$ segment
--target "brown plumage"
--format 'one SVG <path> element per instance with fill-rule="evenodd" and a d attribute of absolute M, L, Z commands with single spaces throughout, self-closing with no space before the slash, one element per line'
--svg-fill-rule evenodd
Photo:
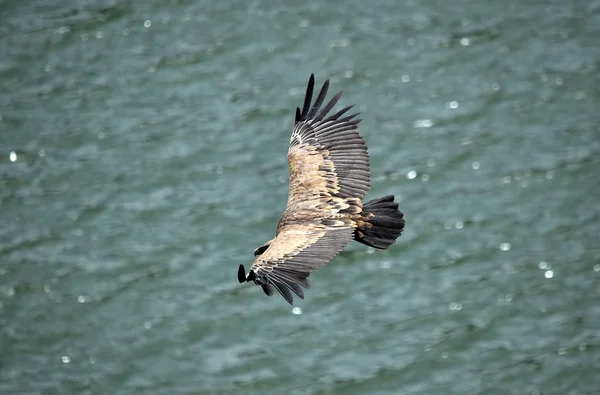
<path fill-rule="evenodd" d="M 291 292 L 304 299 L 303 288 L 310 287 L 307 278 L 311 272 L 325 265 L 353 240 L 378 249 L 387 249 L 400 235 L 404 228 L 404 219 L 393 196 L 388 196 L 363 204 L 362 199 L 371 187 L 369 161 L 366 144 L 358 132 L 359 119 L 354 119 L 358 114 L 345 115 L 353 106 L 345 107 L 332 115 L 327 116 L 341 97 L 342 92 L 338 92 L 321 110 L 329 85 L 328 79 L 324 84 L 315 102 L 311 107 L 314 85 L 314 75 L 310 75 L 302 110 L 296 109 L 295 124 L 288 153 L 288 162 L 290 174 L 289 194 L 287 207 L 277 227 L 276 237 L 255 250 L 256 258 L 247 275 L 243 265 L 239 265 L 238 278 L 240 283 L 251 281 L 261 286 L 265 293 L 271 297 L 274 288 L 292 305 L 294 300 Z"/>

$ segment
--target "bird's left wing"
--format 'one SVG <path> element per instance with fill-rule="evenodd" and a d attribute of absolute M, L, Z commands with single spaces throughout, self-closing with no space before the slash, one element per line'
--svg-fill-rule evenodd
<path fill-rule="evenodd" d="M 294 223 L 283 227 L 265 252 L 256 258 L 247 277 L 242 265 L 240 265 L 239 281 L 253 281 L 257 284 L 262 286 L 266 294 L 272 295 L 272 286 L 292 305 L 294 300 L 290 291 L 303 299 L 304 295 L 301 286 L 308 289 L 309 285 L 307 278 L 311 272 L 323 266 L 339 253 L 352 239 L 354 228 L 348 219 L 324 219 L 316 223 Z"/>
<path fill-rule="evenodd" d="M 316 201 L 327 202 L 330 198 L 349 199 L 359 203 L 371 187 L 370 177 L 369 158 L 366 145 L 358 131 L 359 119 L 354 119 L 358 114 L 345 115 L 354 106 L 347 106 L 333 114 L 329 114 L 341 97 L 342 92 L 338 92 L 327 104 L 322 107 L 328 91 L 330 81 L 326 80 L 313 104 L 312 100 L 315 81 L 312 73 L 307 86 L 303 109 L 296 108 L 295 126 L 290 141 L 288 153 L 288 163 L 290 174 L 288 209 L 298 208 Z"/>

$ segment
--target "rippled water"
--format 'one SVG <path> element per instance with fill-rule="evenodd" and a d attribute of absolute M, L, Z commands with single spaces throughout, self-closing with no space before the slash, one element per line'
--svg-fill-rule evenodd
<path fill-rule="evenodd" d="M 0 394 L 440 394 L 597 394 L 600 359 L 600 176 L 600 46 L 600 1 L 491 2 L 463 1 L 300 2 L 86 1 L 4 1 L 0 9 Z M 309 73 L 345 91 L 342 104 L 356 103 L 362 114 L 361 130 L 371 153 L 373 185 L 369 198 L 395 193 L 407 218 L 406 232 L 390 251 L 371 251 L 356 243 L 312 277 L 312 287 L 293 310 L 281 297 L 267 298 L 258 287 L 236 283 L 237 264 L 251 264 L 253 249 L 272 236 L 287 199 L 286 153 L 295 106 L 299 106 Z"/>

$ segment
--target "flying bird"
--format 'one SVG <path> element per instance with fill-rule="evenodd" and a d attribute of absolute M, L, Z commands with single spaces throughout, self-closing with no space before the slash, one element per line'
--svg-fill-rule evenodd
<path fill-rule="evenodd" d="M 276 289 L 288 303 L 293 304 L 293 294 L 304 299 L 303 288 L 309 288 L 308 278 L 311 273 L 331 261 L 349 243 L 353 240 L 377 249 L 388 249 L 402 233 L 406 223 L 392 195 L 376 199 L 363 204 L 362 199 L 371 188 L 369 158 L 365 142 L 358 132 L 358 113 L 346 115 L 353 106 L 348 106 L 328 116 L 342 95 L 341 90 L 322 108 L 329 86 L 329 80 L 325 81 L 314 103 L 312 99 L 315 80 L 311 73 L 302 109 L 296 108 L 295 123 L 287 156 L 290 176 L 287 207 L 279 222 L 275 238 L 254 250 L 255 260 L 247 274 L 244 266 L 240 265 L 238 271 L 238 282 L 255 282 L 270 297 Z"/>

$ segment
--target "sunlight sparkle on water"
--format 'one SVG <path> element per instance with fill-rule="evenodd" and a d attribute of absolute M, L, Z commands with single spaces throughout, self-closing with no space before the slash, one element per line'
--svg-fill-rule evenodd
<path fill-rule="evenodd" d="M 499 247 L 501 251 L 509 251 L 511 249 L 511 245 L 512 244 L 504 242 L 506 243 L 501 243 Z"/>
<path fill-rule="evenodd" d="M 544 270 L 550 269 L 550 267 L 551 267 L 549 263 L 544 261 L 542 261 L 538 263 L 538 268 Z"/>
<path fill-rule="evenodd" d="M 415 123 L 413 124 L 415 128 L 429 128 L 433 126 L 434 124 L 434 122 L 430 119 L 419 119 L 413 122 Z"/>
<path fill-rule="evenodd" d="M 546 270 L 544 274 L 545 278 L 549 279 L 553 277 L 553 275 L 554 275 L 552 270 Z"/>
<path fill-rule="evenodd" d="M 15 162 L 17 159 L 17 155 L 15 151 L 11 151 L 9 155 L 9 158 L 11 162 Z"/>
<path fill-rule="evenodd" d="M 413 170 L 412 170 L 407 173 L 407 178 L 409 179 L 413 179 L 417 177 L 417 172 Z"/>
<path fill-rule="evenodd" d="M 61 359 L 62 362 L 66 364 L 70 363 L 71 360 L 69 356 L 62 356 Z"/>
<path fill-rule="evenodd" d="M 302 310 L 301 308 L 296 306 L 297 307 L 293 307 L 292 312 L 295 315 L 301 315 L 303 311 Z"/>
<path fill-rule="evenodd" d="M 458 108 L 459 104 L 458 102 L 454 100 L 455 101 L 450 101 L 445 104 L 446 108 L 450 109 L 454 109 Z"/>

